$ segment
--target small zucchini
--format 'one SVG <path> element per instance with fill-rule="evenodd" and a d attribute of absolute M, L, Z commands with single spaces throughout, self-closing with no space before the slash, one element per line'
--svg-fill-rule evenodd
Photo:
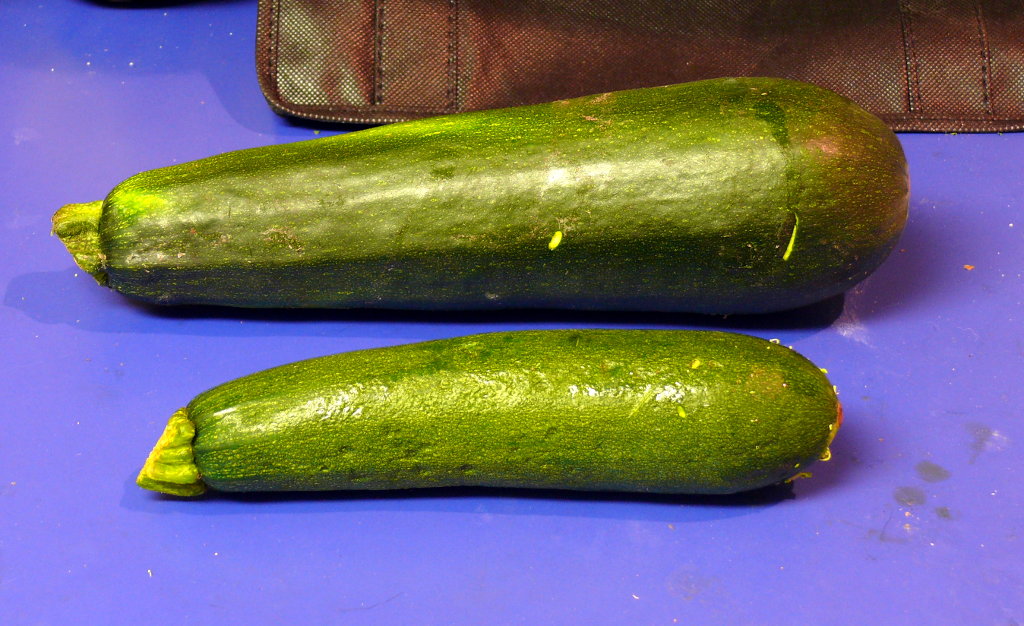
<path fill-rule="evenodd" d="M 133 298 L 160 304 L 207 304 L 252 307 L 471 309 L 526 307 L 727 313 L 756 313 L 800 307 L 839 294 L 870 274 L 890 253 L 907 219 L 908 183 L 905 156 L 897 139 L 884 123 L 843 96 L 808 84 L 769 77 L 714 80 L 602 94 L 545 104 L 436 117 L 301 142 L 253 148 L 141 173 L 117 185 L 103 201 L 66 205 L 55 214 L 52 227 L 79 264 L 102 284 Z"/>
<path fill-rule="evenodd" d="M 449 486 L 485 486 L 664 493 L 717 494 L 749 490 L 791 479 L 828 453 L 828 449 L 842 416 L 834 389 L 820 369 L 789 348 L 747 335 L 711 331 L 590 329 L 499 332 L 345 353 L 307 360 L 256 373 L 209 389 L 174 414 L 137 478 L 141 487 L 182 496 L 198 495 L 206 490 L 245 491 L 398 489 Z"/>

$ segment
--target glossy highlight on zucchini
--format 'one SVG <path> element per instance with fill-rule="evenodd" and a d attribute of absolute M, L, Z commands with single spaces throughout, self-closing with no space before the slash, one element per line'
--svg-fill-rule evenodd
<path fill-rule="evenodd" d="M 828 447 L 842 419 L 835 390 L 820 369 L 790 348 L 747 335 L 715 331 L 586 329 L 499 332 L 342 353 L 289 364 L 242 377 L 205 391 L 173 415 L 137 478 L 141 487 L 180 496 L 195 496 L 207 491 L 288 491 L 405 489 L 450 486 L 479 486 L 661 493 L 719 494 L 750 490 L 802 476 L 810 465 L 829 456 Z"/>
<path fill-rule="evenodd" d="M 908 171 L 900 143 L 883 122 L 843 96 L 805 83 L 769 78 L 734 78 L 606 93 L 551 103 L 430 118 L 294 143 L 253 148 L 141 173 L 117 185 L 102 201 L 66 205 L 54 215 L 53 228 L 80 266 L 105 286 L 150 303 L 274 307 L 433 309 L 554 308 L 669 311 L 726 314 L 777 311 L 806 305 L 841 293 L 869 275 L 890 253 L 907 219 Z"/>

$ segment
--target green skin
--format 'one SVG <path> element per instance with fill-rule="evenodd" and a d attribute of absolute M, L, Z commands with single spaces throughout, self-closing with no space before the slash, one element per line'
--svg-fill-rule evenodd
<path fill-rule="evenodd" d="M 237 379 L 200 394 L 174 415 L 137 480 L 142 487 L 178 495 L 197 495 L 208 488 L 225 491 L 396 489 L 464 485 L 663 493 L 718 494 L 749 490 L 791 479 L 827 453 L 841 416 L 835 391 L 821 370 L 791 349 L 750 336 L 724 332 L 656 330 L 545 330 L 493 333 L 346 353 L 298 362 Z"/>
<path fill-rule="evenodd" d="M 906 221 L 908 194 L 906 162 L 897 138 L 881 121 L 845 98 L 812 85 L 777 79 L 723 79 L 608 93 L 546 104 L 430 118 L 297 143 L 254 148 L 138 174 L 117 186 L 104 201 L 66 206 L 54 216 L 54 229 L 82 267 L 104 284 L 136 299 L 163 304 L 211 304 L 250 307 L 303 307 L 441 309 L 533 307 L 735 313 L 755 313 L 795 308 L 841 293 L 871 273 L 891 251 Z"/>

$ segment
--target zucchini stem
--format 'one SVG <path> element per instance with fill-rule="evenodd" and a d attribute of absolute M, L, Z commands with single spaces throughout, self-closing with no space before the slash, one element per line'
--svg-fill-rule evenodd
<path fill-rule="evenodd" d="M 100 247 L 99 224 L 102 213 L 103 200 L 86 203 L 70 204 L 64 206 L 55 213 L 52 219 L 52 233 L 60 238 L 78 266 L 94 277 L 100 285 L 107 285 L 106 258 Z"/>
<path fill-rule="evenodd" d="M 195 434 L 195 426 L 187 414 L 187 408 L 182 408 L 175 412 L 169 420 L 167 426 L 152 450 L 137 478 L 137 483 L 140 487 L 177 496 L 195 496 L 206 492 L 206 486 L 201 479 L 194 457 L 193 441 Z"/>

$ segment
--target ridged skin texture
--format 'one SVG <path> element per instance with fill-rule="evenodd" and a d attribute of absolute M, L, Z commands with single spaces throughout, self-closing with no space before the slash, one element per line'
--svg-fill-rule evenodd
<path fill-rule="evenodd" d="M 186 409 L 195 426 L 194 455 L 203 482 L 212 489 L 230 491 L 384 489 L 462 485 L 703 494 L 744 491 L 783 481 L 799 473 L 824 454 L 839 420 L 836 394 L 821 370 L 791 349 L 749 336 L 723 332 L 652 330 L 547 330 L 494 333 L 346 353 L 290 364 L 229 382 L 197 396 Z"/>
<path fill-rule="evenodd" d="M 118 186 L 106 198 L 98 225 L 101 251 L 82 251 L 83 258 L 104 260 L 96 275 L 113 288 L 135 298 L 164 304 L 202 303 L 251 307 L 300 307 L 458 309 L 525 307 L 754 313 L 799 307 L 841 293 L 871 273 L 893 248 L 906 220 L 908 185 L 905 157 L 895 135 L 879 120 L 842 96 L 804 83 L 765 78 L 715 80 L 594 95 L 547 104 L 438 117 L 303 142 L 250 149 L 138 174 Z"/>

